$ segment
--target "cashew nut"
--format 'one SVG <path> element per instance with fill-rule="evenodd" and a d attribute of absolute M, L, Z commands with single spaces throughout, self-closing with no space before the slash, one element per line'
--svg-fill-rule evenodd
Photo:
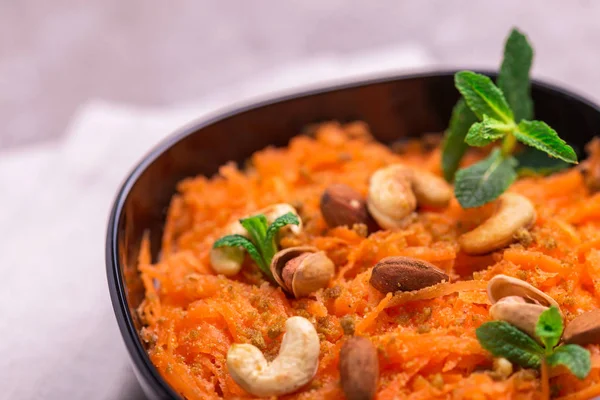
<path fill-rule="evenodd" d="M 515 234 L 522 228 L 528 228 L 535 222 L 536 214 L 533 204 L 524 196 L 512 193 L 505 193 L 499 197 L 495 213 L 488 219 L 475 229 L 459 237 L 458 242 L 461 248 L 465 253 L 474 255 L 487 253 L 504 247 L 511 243 L 515 240 Z"/>
<path fill-rule="evenodd" d="M 412 214 L 418 205 L 425 205 L 435 207 L 444 207 L 448 205 L 452 195 L 449 185 L 442 179 L 429 172 L 401 165 L 392 165 L 378 170 L 371 176 L 368 194 L 367 205 L 369 211 L 373 217 L 382 228 L 389 229 L 401 227 L 406 224 L 406 218 Z"/>
<path fill-rule="evenodd" d="M 279 354 L 271 363 L 267 362 L 260 350 L 251 344 L 234 344 L 230 349 L 227 356 L 227 366 L 230 374 L 235 382 L 250 394 L 262 397 L 284 395 L 295 391 L 309 382 L 316 373 L 318 365 L 320 346 L 318 335 L 312 324 L 303 317 L 296 316 L 289 318 L 286 322 L 286 332 L 283 338 Z"/>
<path fill-rule="evenodd" d="M 244 258 L 244 248 L 228 247 L 211 248 L 210 257 L 211 266 L 216 273 L 228 276 L 236 275 L 241 269 Z M 290 212 L 296 215 L 299 215 L 294 207 L 285 203 L 279 203 L 264 208 L 248 216 L 249 217 L 255 215 L 261 214 L 265 215 L 269 224 L 279 217 Z M 238 234 L 249 238 L 248 233 L 238 220 L 229 224 L 225 230 L 226 235 Z M 288 225 L 281 229 L 279 233 L 288 231 L 297 236 L 302 230 L 302 220 L 299 225 Z"/>

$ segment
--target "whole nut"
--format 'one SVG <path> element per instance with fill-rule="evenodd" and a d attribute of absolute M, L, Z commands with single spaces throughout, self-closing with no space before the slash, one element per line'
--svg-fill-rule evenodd
<path fill-rule="evenodd" d="M 282 278 L 286 288 L 290 292 L 292 292 L 292 287 L 294 275 L 295 275 L 303 260 L 311 254 L 315 254 L 310 252 L 306 252 L 299 255 L 286 262 L 281 273 L 281 278 Z"/>
<path fill-rule="evenodd" d="M 286 292 L 293 294 L 296 298 L 305 297 L 319 289 L 327 287 L 335 272 L 335 265 L 327 256 L 324 252 L 309 246 L 301 246 L 284 249 L 276 253 L 271 262 L 270 268 L 274 279 Z"/>
<path fill-rule="evenodd" d="M 303 317 L 295 316 L 288 319 L 285 324 L 285 333 L 282 340 L 278 356 L 269 362 L 258 348 L 248 343 L 232 345 L 227 354 L 227 370 L 234 381 L 246 391 L 255 396 L 261 397 L 282 396 L 293 392 L 304 386 L 313 379 L 318 369 L 320 349 L 319 336 L 312 323 Z"/>
<path fill-rule="evenodd" d="M 347 226 L 351 227 L 356 224 L 361 224 L 370 225 L 370 217 L 367 210 L 366 202 L 362 195 L 349 186 L 344 184 L 331 184 L 324 192 L 320 200 L 320 207 L 322 215 L 329 227 Z"/>
<path fill-rule="evenodd" d="M 469 232 L 463 234 L 458 238 L 458 242 L 462 251 L 468 254 L 474 255 L 485 254 L 503 248 L 515 241 L 516 237 L 522 229 L 526 229 L 535 223 L 536 217 L 536 211 L 534 206 L 530 200 L 526 197 L 515 193 L 505 193 L 500 196 L 496 202 L 496 209 L 493 215 L 476 228 Z"/>
<path fill-rule="evenodd" d="M 488 282 L 487 291 L 489 299 L 492 304 L 489 313 L 492 319 L 506 321 L 527 333 L 539 342 L 540 340 L 535 333 L 536 325 L 540 315 L 551 306 L 555 306 L 560 310 L 557 302 L 552 298 L 543 292 L 526 282 L 522 280 L 504 275 L 496 275 Z"/>
<path fill-rule="evenodd" d="M 367 199 L 367 209 L 380 227 L 387 229 L 403 228 L 410 220 L 410 215 L 416 210 L 417 206 L 446 207 L 452 198 L 452 191 L 450 185 L 441 178 L 427 171 L 399 164 L 395 164 L 377 170 L 371 175 Z"/>
<path fill-rule="evenodd" d="M 600 310 L 589 311 L 578 316 L 567 325 L 562 336 L 565 343 L 583 345 L 592 344 L 600 344 Z"/>
<path fill-rule="evenodd" d="M 379 374 L 379 362 L 376 349 L 368 339 L 361 337 L 351 337 L 343 345 L 340 352 L 339 365 L 341 385 L 347 400 L 372 400 L 375 396 Z"/>
<path fill-rule="evenodd" d="M 434 285 L 449 279 L 448 275 L 433 265 L 425 261 L 407 257 L 394 256 L 385 258 L 379 261 L 373 269 L 370 281 L 371 285 L 381 292 L 386 293 L 400 291 L 412 291 L 417 290 Z"/>

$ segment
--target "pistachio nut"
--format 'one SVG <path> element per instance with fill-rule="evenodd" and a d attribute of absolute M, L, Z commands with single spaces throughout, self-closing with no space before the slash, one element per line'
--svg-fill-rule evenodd
<path fill-rule="evenodd" d="M 305 297 L 319 289 L 326 287 L 333 276 L 335 271 L 334 263 L 330 260 L 324 252 L 309 246 L 300 246 L 285 249 L 276 253 L 272 260 L 270 268 L 275 281 L 287 292 L 293 294 L 296 298 Z"/>
<path fill-rule="evenodd" d="M 492 306 L 489 311 L 490 315 L 493 319 L 506 321 L 527 333 L 537 340 L 539 340 L 535 334 L 535 328 L 540 315 L 551 306 L 555 306 L 560 310 L 557 302 L 552 298 L 543 292 L 522 280 L 504 275 L 497 275 L 489 281 L 487 289 L 488 296 Z"/>

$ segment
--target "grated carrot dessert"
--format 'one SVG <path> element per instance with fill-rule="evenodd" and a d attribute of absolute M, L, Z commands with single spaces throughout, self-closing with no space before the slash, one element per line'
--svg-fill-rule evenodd
<path fill-rule="evenodd" d="M 223 166 L 214 178 L 199 176 L 181 181 L 168 211 L 159 261 L 152 263 L 147 239 L 139 256 L 139 269 L 147 294 L 138 311 L 145 325 L 140 335 L 146 341 L 150 358 L 165 380 L 186 399 L 253 398 L 230 377 L 226 361 L 229 348 L 235 343 L 253 343 L 270 361 L 278 355 L 287 318 L 294 316 L 306 317 L 314 326 L 321 342 L 317 375 L 305 386 L 282 399 L 344 399 L 338 367 L 340 349 L 348 332 L 368 338 L 377 349 L 379 364 L 378 400 L 407 399 L 543 399 L 545 389 L 559 399 L 581 400 L 600 395 L 600 345 L 586 345 L 592 356 L 592 372 L 582 381 L 562 370 L 542 371 L 550 376 L 550 389 L 541 387 L 540 372 L 515 366 L 511 375 L 500 378 L 493 373 L 493 356 L 481 347 L 474 330 L 490 318 L 485 286 L 494 275 L 502 274 L 522 279 L 557 300 L 567 323 L 581 313 L 600 308 L 600 193 L 590 193 L 579 170 L 572 168 L 548 177 L 520 178 L 508 191 L 523 195 L 533 203 L 537 216 L 536 224 L 506 248 L 481 256 L 463 254 L 456 239 L 488 218 L 493 209 L 489 206 L 464 210 L 453 197 L 447 209 L 420 207 L 405 228 L 367 231 L 364 226 L 329 228 L 320 211 L 320 198 L 329 184 L 344 183 L 366 197 L 370 176 L 379 168 L 398 163 L 424 169 L 441 176 L 439 142 L 412 140 L 391 148 L 375 141 L 363 123 L 341 124 L 329 123 L 320 125 L 312 136 L 295 136 L 286 148 L 266 148 L 254 154 L 243 171 L 232 163 Z M 281 248 L 308 245 L 324 251 L 335 265 L 335 274 L 327 287 L 297 300 L 266 279 L 249 256 L 245 260 L 241 272 L 231 278 L 216 274 L 211 267 L 210 252 L 214 242 L 225 234 L 227 224 L 275 203 L 289 203 L 297 209 L 303 223 L 301 235 L 282 237 Z M 449 280 L 416 292 L 379 293 L 369 282 L 374 264 L 387 256 L 405 256 L 427 261 L 446 273 Z M 485 149 L 470 149 L 462 164 L 469 165 L 485 156 Z"/>

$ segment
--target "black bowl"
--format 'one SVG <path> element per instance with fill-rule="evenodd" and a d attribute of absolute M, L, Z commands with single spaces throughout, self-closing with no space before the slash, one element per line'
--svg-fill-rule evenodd
<path fill-rule="evenodd" d="M 453 71 L 405 76 L 395 76 L 325 88 L 266 101 L 225 113 L 209 120 L 200 121 L 178 132 L 158 145 L 138 164 L 119 190 L 109 219 L 106 246 L 106 262 L 109 288 L 116 317 L 124 340 L 133 362 L 134 370 L 145 393 L 152 399 L 179 398 L 153 366 L 138 333 L 141 326 L 135 310 L 143 299 L 143 289 L 136 265 L 136 260 L 143 233 L 149 230 L 154 258 L 159 247 L 166 211 L 177 182 L 183 178 L 200 174 L 213 175 L 221 164 L 231 160 L 242 162 L 254 152 L 269 145 L 283 146 L 309 124 L 330 120 L 346 121 L 361 120 L 368 123 L 375 137 L 382 142 L 390 142 L 402 137 L 417 136 L 425 132 L 439 132 L 446 128 L 451 110 L 458 97 L 453 80 Z M 582 149 L 584 144 L 600 131 L 600 109 L 589 101 L 565 90 L 540 82 L 534 82 L 532 86 L 536 117 L 545 121 L 577 148 Z"/>

